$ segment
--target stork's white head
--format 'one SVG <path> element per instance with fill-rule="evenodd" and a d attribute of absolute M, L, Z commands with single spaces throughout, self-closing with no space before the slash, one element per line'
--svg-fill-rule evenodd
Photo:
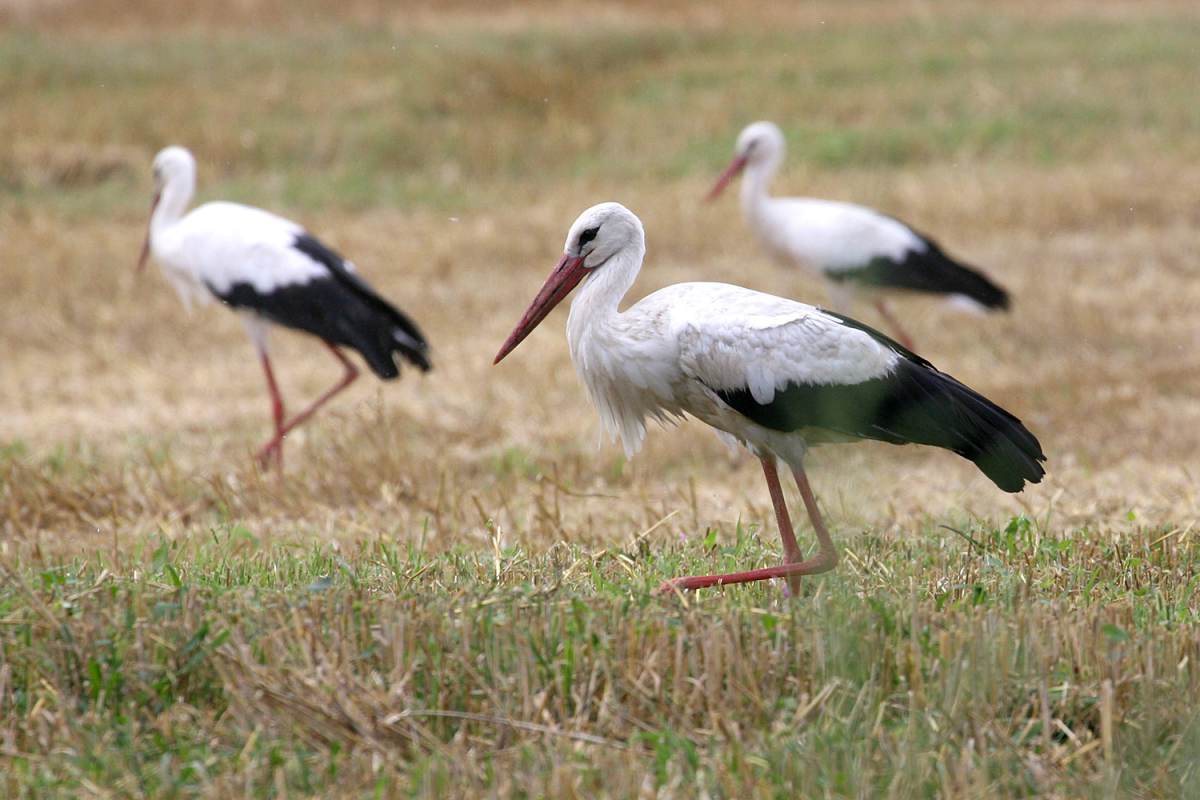
<path fill-rule="evenodd" d="M 196 168 L 195 159 L 187 149 L 180 146 L 168 146 L 157 154 L 153 162 L 153 173 L 155 185 L 155 194 L 151 209 L 151 225 L 147 232 L 137 265 L 137 271 L 142 271 L 150 253 L 151 237 L 156 212 L 165 197 L 170 208 L 170 215 L 176 217 L 182 213 L 194 192 Z"/>
<path fill-rule="evenodd" d="M 615 202 L 605 202 L 584 210 L 571 226 L 564 245 L 564 256 L 582 258 L 581 266 L 588 270 L 600 268 L 613 255 L 630 246 L 644 246 L 644 228 L 639 218 L 623 205 Z"/>
<path fill-rule="evenodd" d="M 638 217 L 620 203 L 606 202 L 594 206 L 584 211 L 571 226 L 564 245 L 564 253 L 521 319 L 501 348 L 493 363 L 497 363 L 516 347 L 584 278 L 604 270 L 614 256 L 633 248 L 638 251 L 638 264 L 644 248 L 644 228 Z"/>
<path fill-rule="evenodd" d="M 748 126 L 739 134 L 735 147 L 735 156 L 746 159 L 750 163 L 754 163 L 783 155 L 785 147 L 785 139 L 781 130 L 775 123 L 768 121 L 758 121 Z"/>
<path fill-rule="evenodd" d="M 196 163 L 192 154 L 184 147 L 173 145 L 161 150 L 153 160 L 153 173 L 157 191 L 162 192 L 167 185 L 177 182 L 181 179 L 190 179 L 194 184 L 196 169 Z"/>
<path fill-rule="evenodd" d="M 785 141 L 783 133 L 775 123 L 767 121 L 758 121 L 744 128 L 737 138 L 734 158 L 707 195 L 706 200 L 714 199 L 733 178 L 749 165 L 753 167 L 762 167 L 772 170 L 781 162 L 785 149 Z"/>

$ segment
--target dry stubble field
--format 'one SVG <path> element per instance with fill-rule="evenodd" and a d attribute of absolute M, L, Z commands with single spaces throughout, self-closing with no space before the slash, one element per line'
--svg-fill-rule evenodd
<path fill-rule="evenodd" d="M 764 4 L 748 19 L 741 4 L 500 4 L 484 14 L 467 4 L 217 2 L 183 16 L 124 0 L 33 2 L 0 3 L 0 276 L 0 782 L 6 796 L 643 796 L 1180 796 L 1200 791 L 1197 449 L 1200 445 L 1200 106 L 1195 100 L 1200 20 L 1189 3 L 960 3 Z M 900 303 L 925 356 L 1019 414 L 1041 438 L 1050 460 L 1044 484 L 1008 497 L 951 454 L 870 444 L 815 453 L 809 470 L 845 556 L 836 573 L 809 581 L 798 599 L 765 585 L 662 601 L 650 591 L 669 574 L 776 562 L 778 541 L 758 466 L 694 424 L 652 435 L 634 461 L 604 443 L 568 360 L 560 311 L 499 368 L 489 361 L 557 256 L 568 224 L 592 202 L 620 199 L 646 221 L 650 253 L 635 295 L 681 279 L 718 279 L 820 302 L 824 288 L 760 255 L 731 198 L 700 203 L 742 124 L 764 116 L 782 123 L 791 149 L 777 189 L 866 202 L 915 223 L 996 276 L 1016 297 L 1012 315 L 975 320 L 919 299 Z M 436 372 L 385 385 L 366 378 L 288 443 L 286 478 L 257 473 L 249 456 L 269 431 L 263 379 L 237 319 L 214 306 L 187 316 L 160 275 L 133 273 L 150 197 L 149 159 L 168 142 L 189 145 L 200 160 L 199 197 L 263 204 L 306 223 L 419 320 L 433 343 Z M 337 366 L 310 340 L 284 333 L 274 339 L 285 394 L 297 405 L 337 378 Z"/>

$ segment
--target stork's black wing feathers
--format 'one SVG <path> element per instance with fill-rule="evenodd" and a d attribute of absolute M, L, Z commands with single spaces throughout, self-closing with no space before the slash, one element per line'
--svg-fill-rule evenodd
<path fill-rule="evenodd" d="M 428 358 L 428 344 L 419 328 L 408 316 L 379 295 L 360 277 L 346 268 L 344 258 L 307 233 L 296 236 L 295 248 L 328 267 L 335 278 L 345 287 L 354 293 L 386 322 L 393 326 L 389 332 L 395 343 L 394 349 L 399 351 L 414 364 L 424 371 L 428 371 L 432 366 Z"/>
<path fill-rule="evenodd" d="M 908 250 L 902 260 L 879 257 L 858 268 L 825 272 L 826 277 L 837 282 L 855 283 L 874 287 L 903 289 L 929 293 L 953 295 L 958 294 L 964 295 L 991 309 L 1008 309 L 1010 302 L 1008 294 L 979 270 L 948 257 L 934 240 L 914 231 L 924 244 L 925 250 Z"/>
<path fill-rule="evenodd" d="M 789 384 L 777 392 L 770 403 L 758 404 L 747 387 L 716 392 L 733 409 L 766 428 L 789 432 L 812 427 L 851 437 L 876 440 L 896 444 L 916 443 L 948 449 L 975 463 L 998 487 L 1010 492 L 1020 491 L 1026 482 L 1037 483 L 1043 478 L 1045 456 L 1037 439 L 1015 416 L 874 330 L 846 318 L 840 318 L 894 348 L 901 357 L 891 373 L 855 384 Z"/>
<path fill-rule="evenodd" d="M 262 294 L 251 283 L 236 283 L 225 292 L 212 291 L 231 307 L 251 309 L 278 324 L 310 333 L 333 344 L 358 350 L 372 370 L 381 378 L 390 379 L 400 375 L 393 353 L 399 353 L 423 371 L 430 370 L 427 342 L 418 327 L 410 318 L 379 295 L 361 278 L 347 269 L 341 256 L 307 233 L 296 235 L 294 248 L 328 268 L 329 275 L 302 283 L 280 285 Z"/>

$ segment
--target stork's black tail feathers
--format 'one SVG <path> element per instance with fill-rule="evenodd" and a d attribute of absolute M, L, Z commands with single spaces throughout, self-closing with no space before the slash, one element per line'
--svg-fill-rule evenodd
<path fill-rule="evenodd" d="M 950 376 L 926 364 L 920 364 L 906 359 L 900 362 L 895 373 L 886 380 L 893 386 L 886 401 L 881 404 L 877 427 L 883 440 L 920 443 L 948 449 L 971 461 L 1000 488 L 1009 492 L 1020 492 L 1026 482 L 1037 483 L 1043 478 L 1045 456 L 1037 439 L 1015 416 Z"/>
<path fill-rule="evenodd" d="M 950 450 L 971 461 L 1000 488 L 1011 493 L 1021 491 L 1026 483 L 1039 483 L 1046 472 L 1042 464 L 1046 458 L 1036 437 L 1013 415 L 876 330 L 845 316 L 824 310 L 847 325 L 858 328 L 895 351 L 900 357 L 891 372 L 880 377 L 853 384 L 787 384 L 767 405 L 756 402 L 748 388 L 716 392 L 732 408 L 762 426 L 781 431 L 817 429 L 848 437 L 871 439 L 897 444 L 925 444 Z"/>
<path fill-rule="evenodd" d="M 322 297 L 323 313 L 308 316 L 319 318 L 320 325 L 297 325 L 333 343 L 353 348 L 358 351 L 375 374 L 384 379 L 398 378 L 399 370 L 394 354 L 399 354 L 424 372 L 431 369 L 428 344 L 419 328 L 408 316 L 382 297 L 345 264 L 341 256 L 310 235 L 297 235 L 294 247 L 329 268 L 330 273 L 329 284 L 312 295 Z"/>
<path fill-rule="evenodd" d="M 398 377 L 400 373 L 395 354 L 399 355 L 423 371 L 430 371 L 429 347 L 419 328 L 407 315 L 378 295 L 352 273 L 345 274 L 355 281 L 351 284 L 342 283 L 350 295 L 337 322 L 339 339 L 334 341 L 357 350 L 375 374 L 382 379 L 389 380 Z"/>
<path fill-rule="evenodd" d="M 944 253 L 938 244 L 926 238 L 927 250 L 923 253 L 910 254 L 910 258 L 918 259 L 921 263 L 918 268 L 930 274 L 930 282 L 938 284 L 940 293 L 965 295 L 989 309 L 1006 310 L 1010 307 L 1009 295 L 1005 290 L 993 282 L 979 270 L 955 260 Z"/>
<path fill-rule="evenodd" d="M 924 243 L 926 249 L 906 251 L 902 260 L 880 257 L 859 268 L 824 273 L 833 281 L 857 283 L 872 287 L 901 289 L 943 295 L 963 295 L 992 310 L 1008 310 L 1010 303 L 1009 294 L 979 270 L 956 260 L 945 254 L 935 241 L 913 231 Z"/>
<path fill-rule="evenodd" d="M 375 374 L 384 380 L 398 377 L 399 369 L 394 355 L 398 354 L 423 371 L 429 371 L 431 367 L 428 345 L 421 332 L 409 317 L 376 295 L 375 302 L 365 302 L 363 306 L 366 313 L 358 315 L 354 331 L 350 333 L 346 344 L 358 351 Z"/>

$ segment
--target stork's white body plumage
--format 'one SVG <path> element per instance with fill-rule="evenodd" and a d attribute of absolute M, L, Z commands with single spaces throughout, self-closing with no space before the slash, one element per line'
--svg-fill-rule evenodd
<path fill-rule="evenodd" d="M 689 413 L 761 454 L 774 452 L 790 463 L 800 461 L 808 445 L 831 439 L 830 435 L 816 430 L 786 434 L 760 426 L 732 409 L 716 393 L 746 387 L 756 402 L 767 406 L 790 383 L 821 385 L 860 382 L 888 375 L 899 359 L 897 353 L 860 331 L 810 305 L 724 283 L 679 283 L 656 291 L 622 313 L 595 296 L 610 288 L 594 278 L 585 285 L 572 303 L 567 338 L 575 367 L 608 432 L 622 442 L 627 455 L 632 455 L 642 446 L 648 418 L 666 422 Z M 610 263 L 605 268 L 618 269 L 627 266 Z"/>
<path fill-rule="evenodd" d="M 175 221 L 167 217 L 151 220 L 151 252 L 185 305 L 209 303 L 215 295 L 227 294 L 236 283 L 248 284 L 264 296 L 282 286 L 304 284 L 314 279 L 331 277 L 328 267 L 294 248 L 296 237 L 307 232 L 300 224 L 260 209 L 231 202 L 211 202 L 200 206 Z"/>
<path fill-rule="evenodd" d="M 691 588 L 786 576 L 796 589 L 798 576 L 828 570 L 838 561 L 836 551 L 825 529 L 802 467 L 809 444 L 870 438 L 893 443 L 921 443 L 949 449 L 972 461 L 1003 490 L 1016 491 L 1043 476 L 1041 445 L 1017 419 L 892 340 L 848 318 L 798 302 L 722 283 L 684 283 L 663 288 L 621 312 L 620 302 L 635 280 L 645 253 L 644 231 L 639 219 L 619 203 L 604 203 L 586 210 L 570 228 L 562 258 L 495 358 L 499 363 L 578 285 L 583 283 L 572 304 L 566 330 L 573 363 L 606 429 L 621 441 L 630 456 L 642 446 L 648 418 L 668 422 L 690 414 L 747 447 L 760 458 L 777 515 L 787 561 L 783 566 L 726 575 L 689 577 L 670 582 L 672 588 Z M 796 544 L 777 475 L 776 458 L 791 466 L 820 543 L 820 553 L 804 562 Z"/>
<path fill-rule="evenodd" d="M 805 267 L 818 277 L 829 278 L 831 274 L 857 269 L 877 259 L 903 262 L 910 253 L 921 253 L 927 249 L 926 244 L 912 229 L 896 220 L 864 206 L 850 203 L 813 198 L 775 198 L 766 193 L 766 179 L 760 174 L 748 173 L 741 188 L 741 203 L 744 215 L 769 253 L 782 265 Z"/>
<path fill-rule="evenodd" d="M 846 311 L 857 295 L 870 294 L 876 306 L 911 350 L 911 341 L 886 306 L 880 292 L 899 289 L 946 296 L 955 307 L 979 310 L 1007 308 L 1008 295 L 980 272 L 947 256 L 935 242 L 894 218 L 859 204 L 804 197 L 772 197 L 768 189 L 783 160 L 785 144 L 782 132 L 771 122 L 757 122 L 744 129 L 737 139 L 735 158 L 708 196 L 714 198 L 735 175 L 745 172 L 740 191 L 741 211 L 765 249 L 782 265 L 805 268 L 828 281 L 834 305 Z"/>
<path fill-rule="evenodd" d="M 273 454 L 281 465 L 283 437 L 357 377 L 358 371 L 338 347 L 356 349 L 380 378 L 391 379 L 399 375 L 396 353 L 423 370 L 429 370 L 428 347 L 418 328 L 405 314 L 382 298 L 355 274 L 353 264 L 310 235 L 301 225 L 261 209 L 230 202 L 210 202 L 186 213 L 195 188 L 195 160 L 183 147 L 167 147 L 155 157 L 154 168 L 158 192 L 139 266 L 152 254 L 187 308 L 217 299 L 240 312 L 261 358 L 271 396 L 276 433 L 259 454 L 262 461 Z M 322 339 L 345 369 L 342 379 L 304 411 L 287 421 L 268 355 L 267 337 L 272 323 L 306 332 Z"/>

